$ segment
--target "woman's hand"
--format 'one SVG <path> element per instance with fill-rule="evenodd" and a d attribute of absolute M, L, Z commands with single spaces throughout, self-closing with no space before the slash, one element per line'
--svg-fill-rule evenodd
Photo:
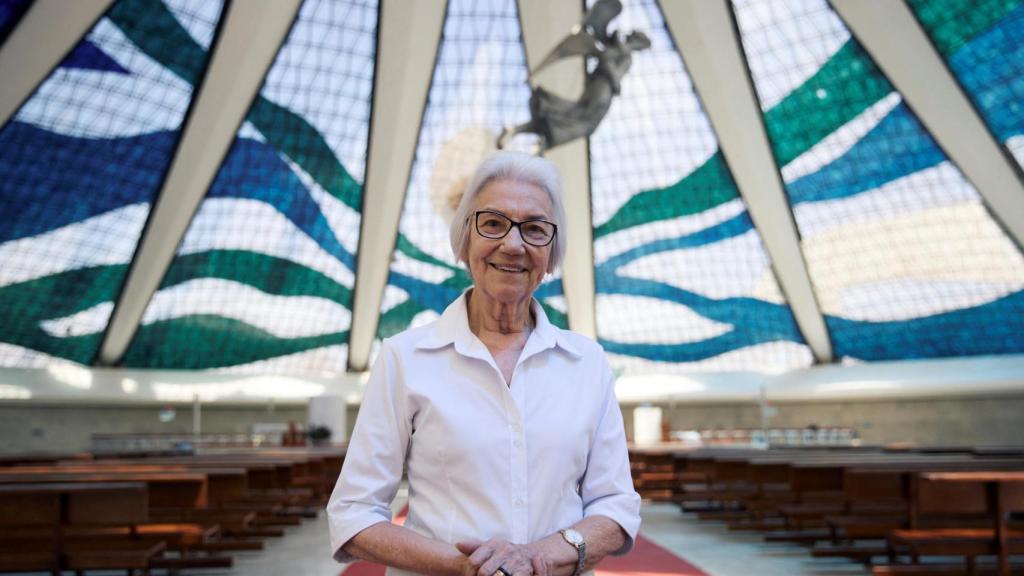
<path fill-rule="evenodd" d="M 460 542 L 455 545 L 462 553 L 467 555 L 470 569 L 475 567 L 475 571 L 468 572 L 467 576 L 493 576 L 500 568 L 512 576 L 549 576 L 548 563 L 528 546 L 518 545 L 499 539 L 493 539 L 485 542 L 475 541 Z"/>

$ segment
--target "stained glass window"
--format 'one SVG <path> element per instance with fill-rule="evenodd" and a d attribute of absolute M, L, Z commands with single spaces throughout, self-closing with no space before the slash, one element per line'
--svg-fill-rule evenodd
<path fill-rule="evenodd" d="M 130 367 L 227 368 L 243 372 L 309 373 L 345 370 L 364 171 L 375 53 L 377 7 L 375 1 L 307 0 L 301 10 L 212 185 L 195 216 L 160 287 L 152 299 L 123 362 Z"/>
<path fill-rule="evenodd" d="M 632 66 L 608 115 L 591 139 L 592 202 L 594 211 L 598 333 L 603 344 L 626 374 L 714 369 L 779 371 L 809 365 L 812 359 L 776 282 L 768 257 L 729 172 L 713 132 L 654 0 L 627 2 L 622 15 L 611 24 L 623 34 L 638 28 L 652 38 L 651 50 L 634 53 Z"/>
<path fill-rule="evenodd" d="M 803 254 L 838 357 L 861 361 L 1019 352 L 1024 350 L 1024 258 L 990 216 L 976 191 L 949 160 L 879 69 L 823 0 L 735 0 L 736 15 L 754 82 L 760 97 L 767 128 L 802 239 Z"/>
<path fill-rule="evenodd" d="M 0 262 L 0 320 L 5 328 L 0 333 L 0 366 L 33 366 L 52 356 L 87 363 L 94 360 L 153 200 L 160 187 L 180 135 L 182 123 L 193 96 L 193 88 L 205 72 L 207 55 L 221 11 L 221 3 L 202 0 L 118 0 L 0 131 Z"/>
<path fill-rule="evenodd" d="M 467 270 L 452 256 L 449 239 L 449 219 L 453 204 L 461 197 L 462 185 L 480 161 L 496 149 L 496 138 L 504 127 L 524 122 L 529 118 L 527 72 L 515 0 L 452 0 L 449 4 L 401 220 L 399 235 L 383 300 L 378 335 L 383 338 L 436 317 L 471 283 Z M 545 306 L 552 322 L 566 326 L 559 275 L 549 276 L 535 294 Z M 511 149 L 527 150 L 534 144 L 528 136 L 514 139 Z"/>

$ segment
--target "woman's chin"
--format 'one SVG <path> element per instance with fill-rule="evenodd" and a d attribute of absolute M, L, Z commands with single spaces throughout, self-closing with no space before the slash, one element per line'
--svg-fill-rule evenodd
<path fill-rule="evenodd" d="M 487 296 L 496 301 L 503 303 L 516 303 L 528 299 L 532 296 L 532 291 L 525 284 L 522 286 L 513 286 L 504 284 L 499 286 L 492 286 L 485 290 L 482 290 Z"/>

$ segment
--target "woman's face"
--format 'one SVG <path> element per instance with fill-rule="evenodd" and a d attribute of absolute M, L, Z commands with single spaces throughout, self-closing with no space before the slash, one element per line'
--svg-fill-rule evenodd
<path fill-rule="evenodd" d="M 553 243 L 540 247 L 523 242 L 519 227 L 513 227 L 502 239 L 488 239 L 477 233 L 475 217 L 476 211 L 485 210 L 500 213 L 517 222 L 538 218 L 554 222 L 551 200 L 544 190 L 532 184 L 509 180 L 498 180 L 488 184 L 476 196 L 473 210 L 470 216 L 470 237 L 466 259 L 477 293 L 482 292 L 488 297 L 497 301 L 511 303 L 530 298 L 547 271 Z"/>

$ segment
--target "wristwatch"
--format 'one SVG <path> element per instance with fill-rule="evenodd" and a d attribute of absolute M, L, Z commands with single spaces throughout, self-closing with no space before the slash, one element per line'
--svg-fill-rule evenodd
<path fill-rule="evenodd" d="M 567 528 L 559 531 L 564 540 L 575 548 L 576 548 L 578 556 L 577 566 L 573 576 L 580 576 L 583 572 L 585 560 L 585 554 L 586 544 L 583 535 L 571 528 Z"/>

